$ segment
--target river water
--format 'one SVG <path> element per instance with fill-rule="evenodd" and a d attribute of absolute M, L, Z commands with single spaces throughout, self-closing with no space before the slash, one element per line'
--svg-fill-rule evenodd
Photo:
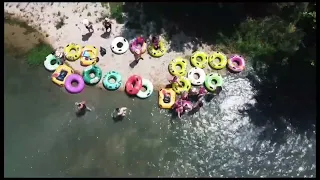
<path fill-rule="evenodd" d="M 59 88 L 51 82 L 49 73 L 42 68 L 29 68 L 21 61 L 5 55 L 5 80 L 4 95 L 5 100 L 4 139 L 4 176 L 9 177 L 103 177 L 107 176 L 136 177 L 156 176 L 177 177 L 207 176 L 214 177 L 297 177 L 316 177 L 316 146 L 315 131 L 311 137 L 295 133 L 289 129 L 286 133 L 286 141 L 281 143 L 274 143 L 267 140 L 261 140 L 258 135 L 265 129 L 251 124 L 248 116 L 238 113 L 245 103 L 254 104 L 254 91 L 244 74 L 240 75 L 230 75 L 225 78 L 224 91 L 210 102 L 205 104 L 201 111 L 191 116 L 184 116 L 182 121 L 176 119 L 172 119 L 169 113 L 157 107 L 157 93 L 148 99 L 144 100 L 128 98 L 123 92 L 113 92 L 87 87 L 82 94 L 72 95 Z M 116 123 L 110 118 L 114 107 L 126 106 L 131 110 L 126 120 Z M 74 101 L 86 100 L 93 111 L 82 117 L 75 117 Z"/>

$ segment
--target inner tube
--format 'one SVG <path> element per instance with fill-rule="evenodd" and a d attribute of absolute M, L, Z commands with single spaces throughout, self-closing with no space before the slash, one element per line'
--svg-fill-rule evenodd
<path fill-rule="evenodd" d="M 99 58 L 97 58 L 99 54 L 98 53 L 98 49 L 94 46 L 88 45 L 83 47 L 80 59 L 80 65 L 83 66 L 87 66 L 96 64 L 99 60 Z"/>
<path fill-rule="evenodd" d="M 195 67 L 193 68 L 188 71 L 188 75 L 187 76 L 189 80 L 190 80 L 192 85 L 194 85 L 198 86 L 203 84 L 205 80 L 206 76 L 205 72 L 204 70 L 197 67 Z M 198 79 L 194 78 L 195 73 L 196 75 L 197 73 L 199 77 Z"/>
<path fill-rule="evenodd" d="M 179 81 L 181 81 L 179 82 L 183 84 L 182 88 L 181 85 L 180 87 L 178 83 L 173 83 L 172 85 L 172 89 L 178 94 L 179 94 L 184 91 L 189 92 L 189 91 L 191 87 L 191 83 L 189 79 L 182 77 L 180 77 Z"/>
<path fill-rule="evenodd" d="M 101 80 L 102 76 L 102 72 L 101 68 L 97 67 L 99 66 L 91 65 L 84 69 L 82 74 L 84 82 L 87 84 L 91 85 L 95 85 L 96 84 Z M 90 77 L 91 72 L 92 73 L 94 74 L 94 77 Z"/>
<path fill-rule="evenodd" d="M 213 92 L 216 88 L 218 86 L 222 86 L 223 84 L 223 79 L 221 75 L 217 73 L 210 73 L 206 78 L 205 83 L 205 87 L 209 90 L 207 91 Z"/>
<path fill-rule="evenodd" d="M 77 74 L 73 74 L 69 75 L 66 79 L 65 84 L 65 89 L 70 93 L 74 94 L 79 93 L 84 89 L 85 85 L 84 81 L 82 77 L 83 76 L 81 76 Z M 73 82 L 77 82 L 77 86 L 73 86 L 72 83 Z"/>
<path fill-rule="evenodd" d="M 123 37 L 117 37 L 112 41 L 111 46 L 112 53 L 113 52 L 116 54 L 122 54 L 126 52 L 129 48 L 129 44 L 127 40 Z"/>
<path fill-rule="evenodd" d="M 140 76 L 136 75 L 133 75 L 129 77 L 125 85 L 125 89 L 128 94 L 131 95 L 136 95 L 140 90 L 142 86 L 142 78 Z"/>
<path fill-rule="evenodd" d="M 144 79 L 143 77 L 142 82 L 142 87 L 144 87 L 147 89 L 144 91 L 143 92 L 141 88 L 137 94 L 137 97 L 144 99 L 150 97 L 153 91 L 153 84 L 148 79 Z"/>
<path fill-rule="evenodd" d="M 244 70 L 245 66 L 245 61 L 243 57 L 239 55 L 235 55 L 231 57 L 228 61 L 228 67 L 231 71 L 236 72 L 240 72 Z"/>
<path fill-rule="evenodd" d="M 222 68 L 226 67 L 227 63 L 227 58 L 225 54 L 221 52 L 215 51 L 217 52 L 214 52 L 210 55 L 209 60 L 208 62 L 211 67 L 215 69 L 224 69 Z M 219 59 L 220 61 L 219 63 L 215 62 L 215 59 Z"/>
<path fill-rule="evenodd" d="M 193 53 L 190 60 L 192 65 L 195 67 L 202 68 L 202 69 L 206 67 L 208 60 L 208 56 L 205 52 L 199 51 L 197 51 Z M 197 59 L 199 56 L 201 60 L 199 62 Z"/>
<path fill-rule="evenodd" d="M 144 39 L 145 38 L 140 37 L 136 37 L 138 38 L 133 39 L 130 44 L 130 50 L 134 55 L 137 49 L 140 53 L 140 54 L 144 54 L 145 53 L 147 49 L 147 45 Z"/>
<path fill-rule="evenodd" d="M 67 60 L 68 59 L 70 61 L 74 61 L 80 58 L 82 50 L 81 46 L 77 44 L 73 43 L 68 44 L 64 49 L 64 53 Z M 72 52 L 70 51 L 75 50 Z"/>
<path fill-rule="evenodd" d="M 171 89 L 173 88 L 163 88 L 165 89 L 160 89 L 159 92 L 159 107 L 163 109 L 168 109 L 172 108 L 173 104 L 174 105 L 176 98 L 176 93 Z M 170 95 L 167 97 L 164 95 L 166 94 Z"/>
<path fill-rule="evenodd" d="M 103 83 L 103 87 L 104 85 L 105 89 L 110 90 L 116 90 L 121 87 L 122 82 L 122 78 L 120 74 L 118 72 L 114 71 L 111 71 L 107 73 L 104 76 Z M 115 82 L 111 83 L 110 80 L 113 79 L 114 79 Z"/>
<path fill-rule="evenodd" d="M 187 72 L 186 73 L 187 64 L 187 60 L 184 59 L 180 57 L 178 57 L 176 58 L 170 62 L 168 68 L 171 75 L 176 76 L 185 76 Z M 181 68 L 179 71 L 176 66 L 180 66 Z"/>
<path fill-rule="evenodd" d="M 156 50 L 151 42 L 149 45 L 148 48 L 148 53 L 153 57 L 160 57 L 162 56 L 167 52 L 166 43 L 164 40 L 160 40 L 159 43 L 159 48 Z"/>
<path fill-rule="evenodd" d="M 46 58 L 45 62 L 44 60 L 44 65 L 47 70 L 50 71 L 55 71 L 59 66 L 60 64 L 61 66 L 61 62 L 60 59 L 59 59 L 55 56 L 51 54 L 49 54 Z"/>

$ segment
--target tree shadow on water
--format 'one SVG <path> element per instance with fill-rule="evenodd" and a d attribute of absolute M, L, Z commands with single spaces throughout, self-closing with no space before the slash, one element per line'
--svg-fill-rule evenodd
<path fill-rule="evenodd" d="M 258 80 L 252 75 L 247 76 L 253 86 L 257 91 L 256 95 L 253 97 L 257 100 L 255 105 L 249 105 L 247 104 L 245 109 L 239 112 L 248 114 L 253 123 L 257 126 L 263 126 L 267 125 L 267 127 L 261 134 L 260 139 L 269 139 L 274 142 L 283 142 L 285 139 L 285 135 L 290 129 L 292 126 L 294 132 L 302 134 L 306 133 L 309 138 L 315 128 L 316 112 L 316 68 L 311 65 L 310 62 L 302 60 L 301 58 L 304 54 L 303 50 L 299 51 L 285 60 L 287 63 L 281 61 L 282 58 L 280 54 L 274 56 L 275 59 L 267 63 L 268 67 L 265 69 L 257 68 L 257 75 L 262 79 Z"/>
<path fill-rule="evenodd" d="M 254 9 L 250 3 L 199 3 L 195 5 L 194 3 L 154 3 L 126 3 L 123 8 L 128 18 L 122 32 L 122 36 L 131 38 L 141 33 L 145 33 L 144 36 L 148 36 L 151 34 L 158 34 L 162 33 L 166 34 L 166 39 L 171 42 L 171 45 L 169 51 L 184 52 L 184 47 L 192 47 L 196 48 L 202 46 L 203 43 L 210 45 L 216 44 L 216 39 L 219 38 L 221 33 L 226 36 L 231 36 L 234 32 L 237 25 L 242 21 L 246 19 L 248 14 L 255 16 L 265 15 L 266 11 L 259 11 L 259 15 L 256 11 L 257 4 Z M 265 7 L 264 3 L 260 3 L 258 7 Z M 136 29 L 136 33 L 132 34 L 132 29 Z M 190 38 L 181 38 L 185 35 Z M 178 34 L 178 36 L 173 36 Z"/>

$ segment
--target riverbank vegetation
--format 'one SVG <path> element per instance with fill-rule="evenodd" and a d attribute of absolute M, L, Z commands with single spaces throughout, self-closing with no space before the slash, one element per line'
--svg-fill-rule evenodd
<path fill-rule="evenodd" d="M 13 17 L 8 14 L 5 14 L 5 40 L 4 47 L 6 52 L 12 56 L 25 59 L 27 63 L 31 66 L 37 66 L 43 64 L 45 57 L 53 51 L 53 47 L 45 42 L 45 38 L 34 28 L 30 26 L 25 22 L 17 18 Z"/>
<path fill-rule="evenodd" d="M 195 11 L 194 4 L 190 3 L 151 3 L 126 3 L 122 8 L 127 17 L 126 24 L 126 29 L 131 28 L 141 29 L 149 22 L 153 22 L 155 26 L 154 34 L 165 32 L 169 38 L 173 34 L 182 31 L 190 37 L 194 37 L 190 43 L 198 47 L 204 42 L 212 46 L 214 50 L 220 50 L 226 53 L 238 53 L 246 57 L 247 61 L 253 66 L 255 76 L 251 73 L 247 76 L 257 91 L 255 98 L 257 102 L 254 106 L 247 107 L 240 112 L 250 114 L 253 123 L 257 125 L 268 125 L 269 129 L 262 133 L 263 138 L 272 138 L 286 131 L 288 123 L 292 125 L 297 132 L 307 132 L 314 128 L 316 109 L 316 84 L 315 80 L 316 74 L 316 16 L 316 3 L 301 2 L 279 3 L 199 3 Z M 173 47 L 169 47 L 175 51 L 184 51 Z M 140 24 L 138 18 L 142 20 Z"/>

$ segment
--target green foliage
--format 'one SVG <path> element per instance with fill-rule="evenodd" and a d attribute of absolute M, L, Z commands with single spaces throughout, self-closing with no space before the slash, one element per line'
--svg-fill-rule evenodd
<path fill-rule="evenodd" d="M 110 8 L 111 18 L 115 19 L 118 23 L 124 23 L 123 8 L 123 3 L 121 2 L 111 2 L 107 3 L 101 3 L 102 6 L 106 8 L 108 8 L 108 4 Z"/>
<path fill-rule="evenodd" d="M 122 3 L 111 3 L 110 2 L 111 18 L 117 19 L 115 20 L 119 23 L 123 23 L 124 22 L 123 11 L 123 7 Z"/>
<path fill-rule="evenodd" d="M 39 44 L 29 51 L 28 51 L 26 55 L 27 63 L 32 66 L 36 66 L 41 65 L 44 61 L 47 55 L 53 52 L 53 50 L 54 50 L 52 46 L 43 42 L 40 42 Z"/>
<path fill-rule="evenodd" d="M 227 47 L 235 50 L 239 53 L 244 54 L 251 57 L 262 56 L 274 53 L 277 51 L 287 52 L 290 53 L 298 49 L 298 46 L 303 36 L 303 33 L 295 28 L 291 23 L 286 22 L 278 17 L 275 16 L 258 19 L 248 19 L 240 24 L 233 36 L 230 38 L 225 37 L 221 33 L 220 37 L 221 37 L 218 43 L 223 43 L 225 47 Z"/>

